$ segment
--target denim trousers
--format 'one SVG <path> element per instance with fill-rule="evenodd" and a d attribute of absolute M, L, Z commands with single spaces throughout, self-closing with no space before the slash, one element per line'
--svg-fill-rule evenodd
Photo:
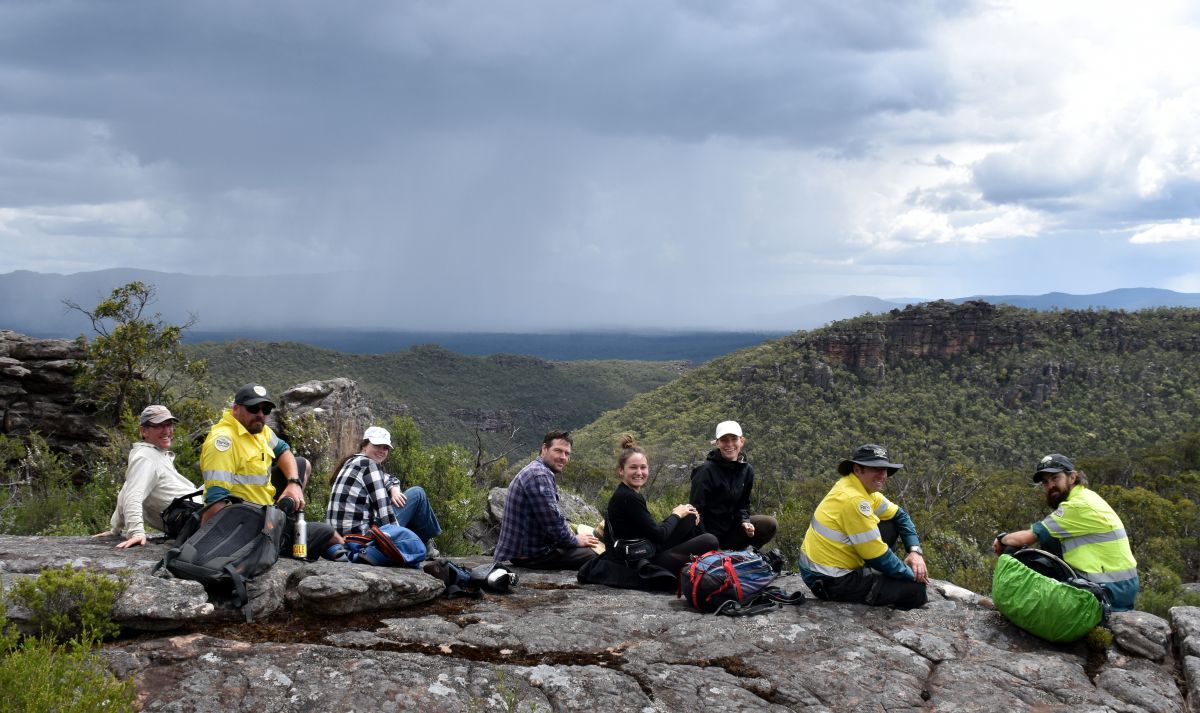
<path fill-rule="evenodd" d="M 430 504 L 427 495 L 422 487 L 416 486 L 407 489 L 404 494 L 406 500 L 405 505 L 401 507 L 391 506 L 393 512 L 401 526 L 413 531 L 426 543 L 432 538 L 442 533 L 442 529 Z"/>

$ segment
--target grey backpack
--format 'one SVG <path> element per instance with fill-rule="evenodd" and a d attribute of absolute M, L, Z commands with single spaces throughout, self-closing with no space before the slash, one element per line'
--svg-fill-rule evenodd
<path fill-rule="evenodd" d="M 286 524 L 286 515 L 272 505 L 263 506 L 245 502 L 236 502 L 226 505 L 183 542 L 169 551 L 154 569 L 164 567 L 177 577 L 201 582 L 212 597 L 228 601 L 242 609 L 248 623 L 253 618 L 246 587 L 246 581 L 267 570 L 278 560 L 281 543 Z"/>

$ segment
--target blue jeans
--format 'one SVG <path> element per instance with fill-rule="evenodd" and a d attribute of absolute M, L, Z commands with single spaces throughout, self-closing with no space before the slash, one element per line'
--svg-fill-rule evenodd
<path fill-rule="evenodd" d="M 414 486 L 403 492 L 406 500 L 404 507 L 391 506 L 392 510 L 398 521 L 398 524 L 411 530 L 419 536 L 424 543 L 442 533 L 442 529 L 431 507 L 427 496 L 423 488 L 419 486 Z"/>

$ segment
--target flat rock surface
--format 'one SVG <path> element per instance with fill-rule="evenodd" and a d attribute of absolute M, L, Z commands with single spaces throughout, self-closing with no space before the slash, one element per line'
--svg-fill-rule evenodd
<path fill-rule="evenodd" d="M 107 646 L 105 652 L 115 671 L 135 679 L 147 710 L 530 711 L 917 711 L 1179 711 L 1185 705 L 1173 668 L 1113 648 L 1089 655 L 1086 645 L 1054 646 L 1024 633 L 986 607 L 937 595 L 924 609 L 905 612 L 815 601 L 748 618 L 713 617 L 692 611 L 672 595 L 618 590 L 576 583 L 572 572 L 525 572 L 513 593 L 474 600 L 438 600 L 396 612 L 347 619 L 293 618 L 270 627 L 243 625 Z M 781 580 L 787 590 L 804 589 L 797 577 Z"/>
<path fill-rule="evenodd" d="M 1011 626 L 977 594 L 937 581 L 925 608 L 907 612 L 817 601 L 747 618 L 716 617 L 692 611 L 675 596 L 578 584 L 573 572 L 523 572 L 514 592 L 475 599 L 441 599 L 441 583 L 419 571 L 283 559 L 252 584 L 255 624 L 243 623 L 239 612 L 213 603 L 196 583 L 149 573 L 167 548 L 161 542 L 129 550 L 114 550 L 115 538 L 0 537 L 0 578 L 5 584 L 66 563 L 126 578 L 129 584 L 113 610 L 127 637 L 102 649 L 114 671 L 135 681 L 145 710 L 423 711 L 787 711 L 1183 711 L 1185 684 L 1197 685 L 1197 608 L 1180 607 L 1172 612 L 1174 632 L 1163 619 L 1139 612 L 1113 618 L 1116 645 L 1091 651 L 1086 644 L 1052 645 Z M 797 576 L 777 580 L 787 591 L 807 591 Z M 22 623 L 20 606 L 9 608 L 9 617 Z"/>

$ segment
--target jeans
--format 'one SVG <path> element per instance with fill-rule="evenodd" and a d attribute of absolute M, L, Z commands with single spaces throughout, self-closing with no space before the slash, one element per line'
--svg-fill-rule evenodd
<path fill-rule="evenodd" d="M 442 533 L 442 529 L 430 505 L 427 495 L 422 487 L 415 486 L 403 491 L 406 501 L 403 507 L 390 506 L 400 526 L 405 527 L 417 534 L 426 545 L 430 539 Z"/>

